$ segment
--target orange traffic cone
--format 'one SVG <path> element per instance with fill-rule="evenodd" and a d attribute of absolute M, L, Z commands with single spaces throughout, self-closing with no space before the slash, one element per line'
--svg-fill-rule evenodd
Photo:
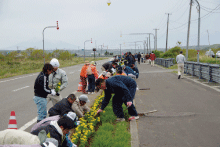
<path fill-rule="evenodd" d="M 82 81 L 80 81 L 78 85 L 78 89 L 77 92 L 81 92 L 82 90 Z"/>
<path fill-rule="evenodd" d="M 15 111 L 11 111 L 10 119 L 9 120 L 8 129 L 17 129 L 17 123 L 15 115 Z"/>

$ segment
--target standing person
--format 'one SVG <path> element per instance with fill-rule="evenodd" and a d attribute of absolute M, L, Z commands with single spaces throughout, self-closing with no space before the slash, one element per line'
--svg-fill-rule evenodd
<path fill-rule="evenodd" d="M 180 77 L 183 78 L 184 67 L 184 63 L 186 60 L 184 55 L 182 55 L 183 51 L 180 51 L 180 53 L 178 56 L 177 54 L 176 61 L 178 65 L 178 79 L 180 79 Z"/>
<path fill-rule="evenodd" d="M 65 88 L 67 87 L 68 83 L 68 79 L 65 71 L 59 68 L 59 61 L 55 58 L 53 58 L 50 62 L 50 63 L 53 67 L 53 73 L 49 75 L 49 88 L 54 89 L 56 88 L 58 83 L 62 84 L 60 86 L 59 92 L 60 91 L 61 91 Z M 48 97 L 48 102 L 51 101 L 52 101 L 53 105 L 54 105 L 62 99 L 62 97 L 58 92 L 57 94 L 53 96 L 54 95 L 49 94 Z"/>
<path fill-rule="evenodd" d="M 144 55 L 145 54 L 141 53 L 141 61 L 143 64 Z"/>
<path fill-rule="evenodd" d="M 125 121 L 124 116 L 122 105 L 124 103 L 128 108 L 128 112 L 131 116 L 129 119 L 129 120 L 134 119 L 138 119 L 139 117 L 136 110 L 135 106 L 133 104 L 133 100 L 135 96 L 137 84 L 136 83 L 132 78 L 125 76 L 115 76 L 108 79 L 107 80 L 99 79 L 96 81 L 96 85 L 99 90 L 100 89 L 104 90 L 105 96 L 102 102 L 101 110 L 100 108 L 97 112 L 98 113 L 99 113 L 103 111 L 108 104 L 111 98 L 113 92 L 115 94 L 113 97 L 112 101 L 113 111 L 114 113 L 117 117 L 116 121 Z"/>
<path fill-rule="evenodd" d="M 48 86 L 48 79 L 49 75 L 53 72 L 53 66 L 51 64 L 47 63 L 44 66 L 42 71 L 40 72 L 35 81 L 34 88 L 34 95 L 33 99 L 35 103 L 37 106 L 37 111 L 38 115 L 37 122 L 39 122 L 45 118 L 46 118 L 47 114 L 47 101 L 46 99 L 48 94 L 52 94 L 54 96 L 56 93 L 54 89 L 50 89 Z"/>
<path fill-rule="evenodd" d="M 83 94 L 87 94 L 89 93 L 85 91 L 85 90 L 87 86 L 87 68 L 88 68 L 90 64 L 89 61 L 85 61 L 85 63 L 81 70 L 80 74 L 80 78 L 82 82 L 82 92 Z"/>
<path fill-rule="evenodd" d="M 154 66 L 154 61 L 156 58 L 155 54 L 152 52 L 150 55 L 151 63 L 151 67 Z"/>
<path fill-rule="evenodd" d="M 98 73 L 96 68 L 95 63 L 94 61 L 91 61 L 90 65 L 87 70 L 88 80 L 89 84 L 88 89 L 88 94 L 94 94 L 95 86 L 95 79 L 98 79 Z"/>
<path fill-rule="evenodd" d="M 140 63 L 141 56 L 140 51 L 137 56 L 138 60 L 139 65 Z"/>
<path fill-rule="evenodd" d="M 149 61 L 150 55 L 147 53 L 145 57 L 147 62 L 145 63 L 149 64 Z"/>

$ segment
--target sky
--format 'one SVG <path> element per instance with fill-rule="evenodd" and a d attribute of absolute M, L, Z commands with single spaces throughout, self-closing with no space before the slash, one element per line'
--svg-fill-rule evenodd
<path fill-rule="evenodd" d="M 165 48 L 166 44 L 167 19 L 169 14 L 168 49 L 176 46 L 177 41 L 180 41 L 182 46 L 186 46 L 190 3 L 190 0 L 111 0 L 111 5 L 107 6 L 107 0 L 21 0 L 0 0 L 0 50 L 17 48 L 23 50 L 30 47 L 41 49 L 43 48 L 43 37 L 42 33 L 44 28 L 48 26 L 57 26 L 56 21 L 58 21 L 59 29 L 53 28 L 49 28 L 45 29 L 44 34 L 45 49 L 53 49 L 57 47 L 64 49 L 83 49 L 85 44 L 86 49 L 98 48 L 109 49 L 119 49 L 121 44 L 121 49 L 135 49 L 134 41 L 138 41 L 135 48 L 143 48 L 143 42 L 149 38 L 148 34 L 129 35 L 132 33 L 153 33 L 150 36 L 150 46 L 154 49 L 154 40 L 155 30 L 157 27 L 157 48 Z M 220 44 L 220 0 L 199 0 L 201 11 L 200 45 Z M 192 7 L 190 34 L 189 45 L 197 45 L 198 37 L 198 19 L 197 4 L 195 0 Z M 209 42 L 208 40 L 209 33 Z"/>

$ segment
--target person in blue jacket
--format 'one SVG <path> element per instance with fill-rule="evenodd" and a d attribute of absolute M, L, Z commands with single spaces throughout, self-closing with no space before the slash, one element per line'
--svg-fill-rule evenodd
<path fill-rule="evenodd" d="M 137 67 L 135 67 L 134 63 L 133 65 L 132 63 L 131 68 L 135 73 L 136 74 L 136 78 L 140 77 L 139 76 L 139 71 Z"/>
<path fill-rule="evenodd" d="M 137 76 L 137 72 L 136 74 L 132 68 L 128 66 L 122 65 L 122 68 L 127 75 L 132 77 L 132 76 L 136 77 Z"/>
<path fill-rule="evenodd" d="M 100 108 L 97 112 L 98 113 L 99 113 L 103 111 L 108 104 L 111 98 L 112 93 L 116 94 L 113 97 L 112 101 L 113 107 L 113 111 L 114 113 L 117 117 L 116 121 L 125 121 L 124 116 L 122 105 L 124 103 L 128 108 L 128 112 L 131 116 L 129 119 L 129 120 L 134 119 L 138 119 L 139 117 L 136 110 L 135 106 L 133 104 L 133 100 L 135 96 L 137 84 L 136 83 L 132 78 L 125 76 L 117 75 L 119 76 L 114 76 L 106 80 L 102 79 L 98 79 L 96 82 L 96 86 L 99 90 L 100 89 L 104 90 L 105 94 L 105 96 L 102 102 L 101 110 Z"/>

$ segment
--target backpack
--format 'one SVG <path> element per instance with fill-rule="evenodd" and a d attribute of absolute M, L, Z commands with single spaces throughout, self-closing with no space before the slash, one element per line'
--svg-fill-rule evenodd
<path fill-rule="evenodd" d="M 91 68 L 91 66 L 89 66 L 86 71 L 87 71 L 87 75 L 92 75 L 93 74 Z"/>

